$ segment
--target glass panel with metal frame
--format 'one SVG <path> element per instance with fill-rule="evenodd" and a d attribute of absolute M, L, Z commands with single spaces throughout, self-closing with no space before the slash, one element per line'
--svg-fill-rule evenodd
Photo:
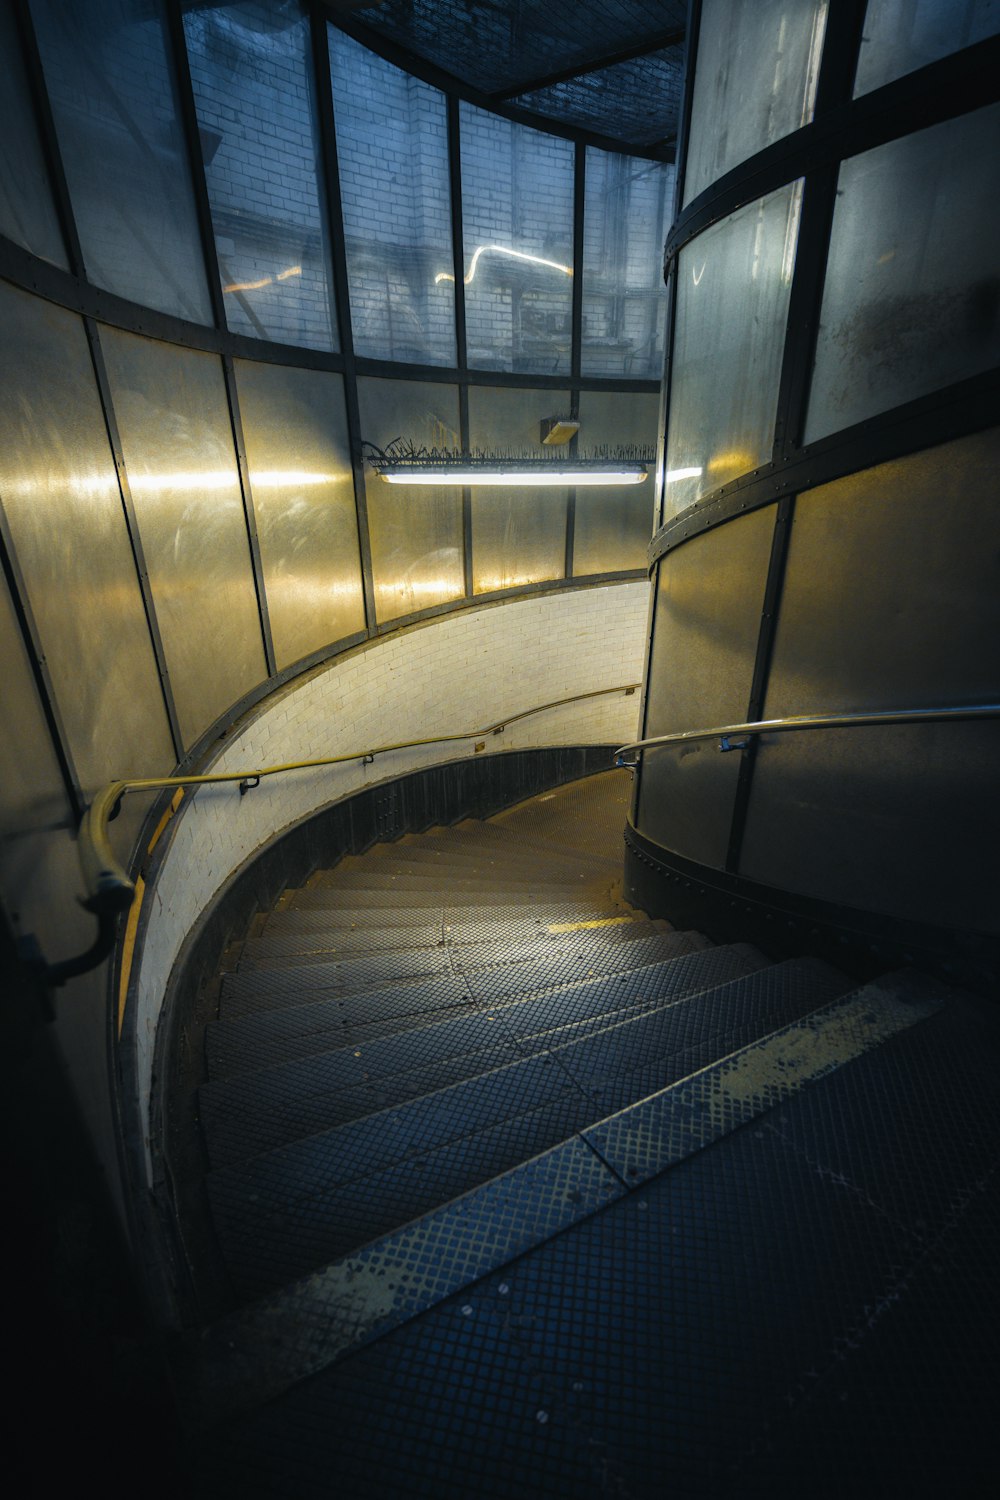
<path fill-rule="evenodd" d="M 12 9 L 6 4 L 0 6 L 0 95 L 4 100 L 0 157 L 0 233 L 37 255 L 65 269 L 67 261 L 51 193 L 49 176 L 41 148 Z"/>
<path fill-rule="evenodd" d="M 968 46 L 1000 33 L 1000 0 L 923 0 L 915 5 L 912 0 L 868 0 L 855 80 L 854 97 L 858 97 Z"/>
<path fill-rule="evenodd" d="M 587 147 L 586 158 L 586 188 L 584 222 L 582 372 L 586 375 L 662 378 L 667 294 L 662 274 L 663 246 L 672 215 L 675 167 Z"/>
<path fill-rule="evenodd" d="M 337 323 L 332 290 L 308 20 L 302 7 L 293 3 L 275 7 L 258 0 L 241 0 L 228 4 L 188 7 L 184 20 L 227 322 L 232 332 L 326 351 L 337 348 Z"/>
<path fill-rule="evenodd" d="M 996 248 L 1000 238 L 1000 105 L 993 105 L 865 152 L 844 162 L 840 170 L 805 432 L 806 443 L 993 367 L 1000 361 L 1000 281 Z"/>
<path fill-rule="evenodd" d="M 574 150 L 572 143 L 478 109 L 462 101 L 460 108 L 463 201 L 464 269 L 468 362 L 475 368 L 558 374 L 570 371 L 572 342 Z"/>
<path fill-rule="evenodd" d="M 829 0 L 703 0 L 697 43 L 693 102 L 682 200 L 686 204 L 722 176 L 769 145 L 812 121 Z"/>
<path fill-rule="evenodd" d="M 771 459 L 779 385 L 803 187 L 800 180 L 750 204 L 703 232 L 680 252 L 677 264 L 677 305 L 671 364 L 664 504 L 665 520 L 732 480 Z"/>
<path fill-rule="evenodd" d="M 198 323 L 210 323 L 212 318 L 185 139 L 180 119 L 173 52 L 167 35 L 162 0 L 119 0 L 113 7 L 104 0 L 30 0 L 62 158 L 88 278 L 94 284 L 143 305 Z"/>
<path fill-rule="evenodd" d="M 454 289 L 447 126 L 444 96 L 438 90 L 396 68 L 331 26 L 329 30 L 341 198 L 355 353 L 369 358 L 446 365 L 455 364 Z"/>

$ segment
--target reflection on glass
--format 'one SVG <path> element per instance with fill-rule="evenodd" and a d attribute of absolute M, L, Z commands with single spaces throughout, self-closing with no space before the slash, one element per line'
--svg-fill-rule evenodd
<path fill-rule="evenodd" d="M 145 305 L 198 322 L 212 321 L 186 151 L 174 84 L 174 62 L 166 34 L 162 0 L 120 0 L 112 7 L 104 0 L 31 0 L 46 81 L 88 276 L 97 285 Z"/>
<path fill-rule="evenodd" d="M 679 255 L 676 324 L 673 343 L 664 501 L 665 519 L 770 458 L 801 201 L 800 181 L 743 208 L 696 238 Z"/>
<path fill-rule="evenodd" d="M 859 55 L 854 94 L 858 97 L 893 80 L 1000 32 L 1000 5 L 997 0 L 923 0 L 915 5 L 912 0 L 869 0 Z"/>
<path fill-rule="evenodd" d="M 330 26 L 331 73 L 334 92 L 338 157 L 355 352 L 372 358 L 452 365 L 455 361 L 454 290 L 452 273 L 450 194 L 445 98 L 439 91 L 386 62 Z"/>
<path fill-rule="evenodd" d="M 653 465 L 644 483 L 628 488 L 576 490 L 573 568 L 575 576 L 646 567 L 646 553 L 653 527 L 655 476 Z M 580 398 L 580 444 L 586 448 L 608 444 L 633 444 L 656 451 L 659 398 L 656 394 L 582 392 Z"/>
<path fill-rule="evenodd" d="M 41 150 L 12 11 L 6 4 L 0 7 L 0 96 L 4 101 L 0 141 L 0 232 L 35 254 L 63 267 L 67 264 L 63 245 L 51 197 L 49 180 Z"/>
<path fill-rule="evenodd" d="M 341 375 L 237 361 L 237 381 L 273 641 L 278 669 L 365 626 L 352 472 Z"/>
<path fill-rule="evenodd" d="M 695 73 L 695 85 L 684 186 L 684 204 L 689 202 L 711 183 L 759 151 L 811 121 L 827 14 L 827 0 L 705 0 L 702 8 Z"/>
<path fill-rule="evenodd" d="M 586 159 L 586 191 L 584 229 L 582 370 L 584 374 L 612 376 L 618 374 L 659 379 L 662 375 L 666 296 L 662 271 L 663 247 L 672 214 L 675 168 L 588 147 Z"/>
<path fill-rule="evenodd" d="M 328 254 L 320 195 L 319 153 L 311 73 L 311 51 L 307 19 L 295 2 L 276 7 L 259 0 L 188 9 L 184 22 L 228 325 L 236 333 L 324 350 L 336 348 L 336 320 L 332 310 Z"/>
<path fill-rule="evenodd" d="M 128 474 L 184 743 L 188 747 L 221 714 L 266 675 L 247 533 L 221 365 L 213 356 L 108 329 L 102 339 Z"/>
<path fill-rule="evenodd" d="M 996 249 L 1000 233 L 1000 193 L 996 177 L 1000 155 L 1000 106 L 995 105 L 896 141 L 843 162 L 840 173 L 805 436 L 807 442 L 994 366 L 1000 359 L 1000 278 Z"/>
<path fill-rule="evenodd" d="M 461 491 L 442 487 L 388 485 L 366 468 L 366 491 L 374 577 L 376 616 L 381 623 L 463 596 L 464 570 Z M 357 382 L 363 437 L 383 449 L 397 437 L 406 437 L 420 447 L 460 447 L 457 388 L 421 382 L 363 379 Z"/>
<path fill-rule="evenodd" d="M 472 519 L 474 592 L 483 593 L 564 577 L 565 570 L 566 528 L 568 489 L 491 487 L 472 490 Z M 470 440 L 473 447 L 498 448 L 545 455 L 539 438 L 542 419 L 569 413 L 569 393 L 471 387 L 469 393 Z"/>
<path fill-rule="evenodd" d="M 6 284 L 0 284 L 0 383 L 6 394 L 0 406 L 0 493 L 72 755 L 85 790 L 92 793 L 116 775 L 165 773 L 174 759 L 157 670 L 125 523 L 115 469 L 82 322 L 77 316 Z"/>
<path fill-rule="evenodd" d="M 462 103 L 460 115 L 463 199 L 464 268 L 468 361 L 472 367 L 547 373 L 569 372 L 571 358 L 573 206 L 573 147 L 570 143 Z"/>

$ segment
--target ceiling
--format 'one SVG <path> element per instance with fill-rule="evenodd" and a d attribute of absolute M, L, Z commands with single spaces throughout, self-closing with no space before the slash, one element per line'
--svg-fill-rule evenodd
<path fill-rule="evenodd" d="M 377 0 L 328 0 L 329 9 L 358 39 L 391 44 L 392 60 L 405 67 L 407 56 L 428 64 L 483 96 L 485 102 L 512 105 L 552 122 L 581 128 L 627 147 L 661 151 L 669 157 L 677 135 L 682 87 L 687 0 Z"/>

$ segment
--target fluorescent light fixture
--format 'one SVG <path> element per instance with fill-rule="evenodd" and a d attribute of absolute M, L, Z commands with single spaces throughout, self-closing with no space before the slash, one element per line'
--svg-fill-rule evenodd
<path fill-rule="evenodd" d="M 628 464 L 600 469 L 589 466 L 547 462 L 539 467 L 529 468 L 524 466 L 467 468 L 401 464 L 381 471 L 380 478 L 391 484 L 425 485 L 531 487 L 550 486 L 614 486 L 638 484 L 646 479 L 648 471 L 643 464 Z"/>

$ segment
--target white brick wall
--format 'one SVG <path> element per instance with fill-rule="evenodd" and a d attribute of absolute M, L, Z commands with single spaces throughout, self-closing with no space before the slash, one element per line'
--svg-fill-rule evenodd
<path fill-rule="evenodd" d="M 467 610 L 370 642 L 324 666 L 268 700 L 205 770 L 237 770 L 357 751 L 380 744 L 474 730 L 554 699 L 639 681 L 642 676 L 649 584 L 639 581 L 566 591 Z M 143 951 L 136 956 L 138 1023 L 137 1083 L 145 1114 L 148 1107 L 155 1033 L 168 980 L 184 938 L 231 875 L 260 847 L 299 820 L 370 785 L 473 753 L 471 742 L 387 753 L 366 766 L 359 762 L 274 777 L 241 799 L 237 785 L 203 788 L 187 797 L 173 826 L 172 842 L 145 899 L 152 903 Z M 531 747 L 625 742 L 636 732 L 639 697 L 616 694 L 568 705 L 529 718 L 486 740 L 486 754 Z"/>

